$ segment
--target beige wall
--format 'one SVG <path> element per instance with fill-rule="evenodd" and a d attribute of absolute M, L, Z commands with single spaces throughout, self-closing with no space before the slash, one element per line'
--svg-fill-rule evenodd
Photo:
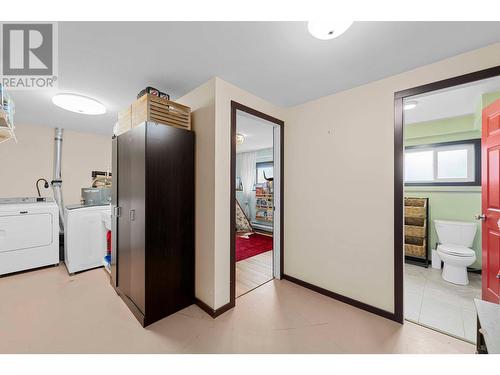
<path fill-rule="evenodd" d="M 192 107 L 193 118 L 192 123 L 196 136 L 196 297 L 215 309 L 225 305 L 230 301 L 230 158 L 230 105 L 231 99 L 278 118 L 284 115 L 283 111 L 277 107 L 249 93 L 218 78 L 214 78 L 176 101 Z"/>
<path fill-rule="evenodd" d="M 195 265 L 195 294 L 197 298 L 213 308 L 215 304 L 215 260 L 214 247 L 215 215 L 214 210 L 215 172 L 215 78 L 206 83 L 177 100 L 180 103 L 190 106 L 192 111 L 192 128 L 195 133 L 195 253 L 196 260 Z"/>
<path fill-rule="evenodd" d="M 196 136 L 196 296 L 211 307 L 218 308 L 229 302 L 230 282 L 230 104 L 233 100 L 285 121 L 284 219 L 285 235 L 285 273 L 308 282 L 388 311 L 394 311 L 393 280 L 393 134 L 394 121 L 393 96 L 396 91 L 482 69 L 500 64 L 500 43 L 491 46 L 291 108 L 280 108 L 218 78 L 213 79 L 178 100 L 193 109 L 193 126 Z M 0 156 L 3 164 L 0 196 L 35 195 L 34 181 L 39 177 L 52 178 L 53 129 L 20 125 L 17 132 L 19 143 L 10 142 L 0 145 Z M 111 155 L 111 142 L 107 137 L 66 131 L 63 152 L 64 193 L 67 204 L 79 202 L 80 187 L 89 185 L 91 170 L 109 168 Z"/>
<path fill-rule="evenodd" d="M 230 102 L 233 100 L 285 121 L 285 181 L 284 225 L 285 229 L 285 273 L 308 282 L 388 311 L 394 311 L 393 279 L 393 155 L 394 123 L 393 94 L 397 91 L 497 65 L 500 65 L 500 43 L 491 46 L 291 108 L 280 108 L 216 77 L 178 100 L 193 107 L 193 127 L 196 132 L 196 214 L 196 241 L 197 247 L 196 296 L 212 307 L 217 309 L 229 302 L 230 284 Z"/>
<path fill-rule="evenodd" d="M 285 133 L 285 273 L 321 287 L 391 312 L 394 308 L 393 279 L 393 235 L 394 117 L 393 98 L 394 92 L 494 66 L 500 65 L 500 43 L 467 53 L 404 73 L 288 109 L 286 118 Z"/>
<path fill-rule="evenodd" d="M 230 150 L 231 140 L 231 101 L 235 101 L 279 119 L 283 119 L 285 114 L 284 110 L 219 78 L 216 78 L 216 100 L 215 113 L 216 117 L 215 158 L 215 281 L 215 309 L 228 303 L 230 298 L 230 180 L 230 164 L 231 154 Z"/>
<path fill-rule="evenodd" d="M 21 124 L 16 126 L 17 144 L 12 140 L 0 144 L 0 160 L 2 160 L 2 171 L 0 181 L 0 197 L 38 196 L 35 186 L 36 179 L 43 177 L 50 182 L 53 177 L 54 128 Z M 75 204 L 80 202 L 80 189 L 91 185 L 91 170 L 106 170 L 111 168 L 111 138 L 106 136 L 64 130 L 62 165 L 63 189 L 64 204 Z M 40 182 L 41 192 L 43 196 L 53 197 L 52 189 L 45 190 Z"/>

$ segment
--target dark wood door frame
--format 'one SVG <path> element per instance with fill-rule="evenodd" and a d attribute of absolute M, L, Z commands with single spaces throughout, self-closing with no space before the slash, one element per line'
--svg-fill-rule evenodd
<path fill-rule="evenodd" d="M 404 277 L 404 214 L 403 214 L 404 202 L 404 134 L 403 130 L 404 124 L 403 102 L 405 98 L 438 90 L 444 89 L 493 77 L 500 76 L 500 66 L 494 67 L 439 81 L 396 92 L 394 95 L 394 111 L 395 116 L 394 135 L 394 276 L 394 301 L 395 311 L 394 316 L 396 321 L 403 323 L 404 319 L 404 287 L 403 283 Z"/>
<path fill-rule="evenodd" d="M 280 136 L 280 234 L 280 275 L 283 279 L 284 267 L 284 121 L 278 119 L 237 102 L 231 100 L 231 135 L 230 188 L 230 285 L 230 301 L 226 304 L 216 309 L 209 306 L 200 300 L 196 300 L 197 305 L 214 318 L 229 310 L 235 306 L 236 294 L 236 250 L 235 246 L 236 220 L 235 216 L 236 214 L 235 204 L 236 196 L 236 140 L 237 118 L 237 111 L 241 111 L 280 126 L 281 127 Z M 274 274 L 274 266 L 273 268 L 273 276 Z"/>
<path fill-rule="evenodd" d="M 241 111 L 280 126 L 280 194 L 280 277 L 283 277 L 284 267 L 284 121 L 278 119 L 234 101 L 231 101 L 231 192 L 230 197 L 231 201 L 230 220 L 230 301 L 231 308 L 235 305 L 236 293 L 235 287 L 236 285 L 236 248 L 235 244 L 236 224 L 235 212 L 236 188 L 236 144 L 237 122 L 237 112 Z M 273 268 L 273 276 L 274 274 L 274 266 Z"/>

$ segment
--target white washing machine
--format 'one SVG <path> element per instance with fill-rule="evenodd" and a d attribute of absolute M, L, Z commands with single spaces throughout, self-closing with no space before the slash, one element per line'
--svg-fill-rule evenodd
<path fill-rule="evenodd" d="M 107 252 L 107 229 L 103 220 L 103 214 L 111 214 L 111 205 L 99 206 L 93 206 L 75 205 L 65 207 L 65 241 L 64 245 L 65 255 L 65 264 L 70 274 L 81 271 L 103 266 L 103 260 Z"/>
<path fill-rule="evenodd" d="M 0 202 L 0 275 L 51 265 L 59 264 L 59 214 L 57 205 L 51 198 L 2 198 Z"/>

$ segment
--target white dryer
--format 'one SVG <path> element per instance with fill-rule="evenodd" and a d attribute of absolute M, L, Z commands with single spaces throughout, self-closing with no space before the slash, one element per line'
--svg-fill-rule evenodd
<path fill-rule="evenodd" d="M 65 255 L 65 262 L 67 269 L 70 274 L 81 271 L 103 266 L 103 260 L 107 252 L 107 229 L 103 220 L 103 213 L 111 214 L 111 205 L 97 206 L 73 205 L 75 206 L 66 206 L 65 211 L 65 241 L 64 245 Z"/>
<path fill-rule="evenodd" d="M 59 216 L 57 204 L 51 198 L 2 198 L 0 202 L 0 275 L 6 274 L 59 263 Z"/>

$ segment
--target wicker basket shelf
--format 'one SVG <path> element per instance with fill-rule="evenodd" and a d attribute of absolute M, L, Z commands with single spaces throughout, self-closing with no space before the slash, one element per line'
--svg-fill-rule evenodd
<path fill-rule="evenodd" d="M 427 202 L 426 198 L 412 198 L 408 197 L 406 198 L 405 199 L 405 206 L 418 207 L 425 207 L 427 206 Z"/>
<path fill-rule="evenodd" d="M 3 128 L 10 128 L 7 114 L 2 110 L 0 108 L 0 129 Z"/>
<path fill-rule="evenodd" d="M 405 216 L 405 225 L 414 226 L 422 226 L 427 222 L 427 218 L 423 217 L 411 217 Z"/>
<path fill-rule="evenodd" d="M 15 134 L 15 128 L 13 120 L 14 114 L 14 103 L 9 94 L 5 90 L 0 83 L 0 143 L 13 139 L 16 143 L 17 141 Z"/>
<path fill-rule="evenodd" d="M 406 243 L 406 238 L 405 241 L 405 254 L 409 256 L 426 258 L 426 241 L 425 239 L 421 239 L 420 238 L 421 242 L 420 244 L 416 244 Z"/>
<path fill-rule="evenodd" d="M 423 223 L 425 224 L 420 226 L 416 225 L 405 225 L 405 236 L 421 238 L 426 238 L 427 236 L 427 227 L 426 222 Z"/>
<path fill-rule="evenodd" d="M 404 231 L 405 239 L 404 243 L 405 257 L 418 258 L 425 262 L 425 266 L 428 266 L 428 251 L 427 247 L 428 239 L 428 198 L 409 198 L 405 198 L 405 205 L 404 209 L 405 221 Z"/>
<path fill-rule="evenodd" d="M 419 218 L 426 218 L 426 207 L 419 207 L 405 206 L 405 215 L 406 217 Z"/>
<path fill-rule="evenodd" d="M 10 130 L 7 130 L 7 131 L 0 128 L 0 143 L 1 143 L 8 140 L 12 138 L 12 134 L 11 134 Z"/>

